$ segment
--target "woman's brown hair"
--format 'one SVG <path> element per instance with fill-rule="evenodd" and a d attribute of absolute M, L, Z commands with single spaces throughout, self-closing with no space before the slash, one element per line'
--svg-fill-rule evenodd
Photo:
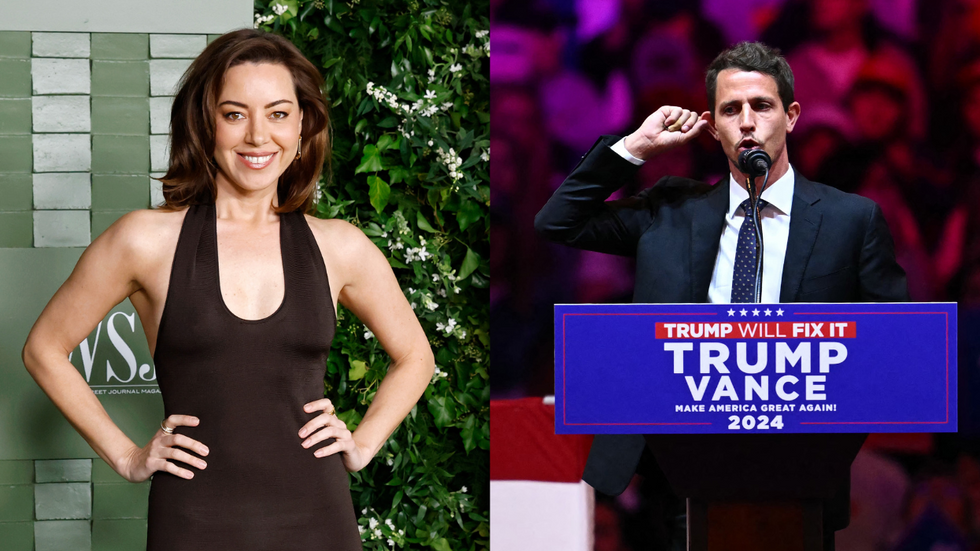
<path fill-rule="evenodd" d="M 321 89 L 322 77 L 314 65 L 289 41 L 277 35 L 253 29 L 243 29 L 223 35 L 210 44 L 192 63 L 183 76 L 171 111 L 171 147 L 169 168 L 165 176 L 161 178 L 165 209 L 176 209 L 195 204 L 211 203 L 215 200 L 217 167 L 212 159 L 215 143 L 217 101 L 224 74 L 232 67 L 246 63 L 268 63 L 282 65 L 290 71 L 299 105 L 303 112 L 301 156 L 280 176 L 278 187 L 279 206 L 275 210 L 279 213 L 310 209 L 318 180 L 325 163 L 329 172 L 329 119 L 326 100 Z"/>

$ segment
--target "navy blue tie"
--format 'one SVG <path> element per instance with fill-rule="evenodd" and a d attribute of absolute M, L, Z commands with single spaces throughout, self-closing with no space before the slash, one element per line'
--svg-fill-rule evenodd
<path fill-rule="evenodd" d="M 757 258 L 756 233 L 753 218 L 756 214 L 750 206 L 751 201 L 747 199 L 739 205 L 746 215 L 739 231 L 732 281 L 731 303 L 751 303 L 755 301 L 756 267 Z M 759 200 L 759 207 L 760 212 L 769 204 L 765 201 Z"/>

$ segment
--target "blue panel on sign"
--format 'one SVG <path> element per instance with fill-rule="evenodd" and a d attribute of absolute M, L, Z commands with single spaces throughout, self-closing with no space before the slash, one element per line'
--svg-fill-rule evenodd
<path fill-rule="evenodd" d="M 781 432 L 788 433 L 891 432 L 956 432 L 956 303 L 812 304 L 555 305 L 556 432 L 560 434 Z"/>

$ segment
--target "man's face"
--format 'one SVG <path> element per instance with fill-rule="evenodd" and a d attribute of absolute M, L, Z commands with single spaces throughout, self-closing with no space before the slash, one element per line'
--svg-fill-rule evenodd
<path fill-rule="evenodd" d="M 786 134 L 792 131 L 799 113 L 799 103 L 793 102 L 788 111 L 784 109 L 778 94 L 778 87 L 774 78 L 758 72 L 748 72 L 735 69 L 727 69 L 720 72 L 717 79 L 715 109 L 713 116 L 709 120 L 710 132 L 721 144 L 734 169 L 738 166 L 737 158 L 742 149 L 763 148 L 773 160 L 774 165 L 780 163 L 780 159 L 785 157 Z"/>

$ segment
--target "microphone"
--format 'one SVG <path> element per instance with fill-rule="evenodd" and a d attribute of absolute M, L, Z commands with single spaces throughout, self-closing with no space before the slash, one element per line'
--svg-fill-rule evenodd
<path fill-rule="evenodd" d="M 766 174 L 771 166 L 772 162 L 768 154 L 763 149 L 748 149 L 741 152 L 738 157 L 738 163 L 741 171 L 753 178 Z"/>
<path fill-rule="evenodd" d="M 756 277 L 754 293 L 754 302 L 762 303 L 763 257 L 764 245 L 761 225 L 758 217 L 760 197 L 768 182 L 770 168 L 772 160 L 762 148 L 743 150 L 738 157 L 739 168 L 747 177 L 746 185 L 750 198 L 753 212 L 751 218 L 755 231 L 755 237 L 757 253 L 756 258 Z M 755 177 L 765 176 L 761 190 L 757 190 L 754 184 Z"/>

